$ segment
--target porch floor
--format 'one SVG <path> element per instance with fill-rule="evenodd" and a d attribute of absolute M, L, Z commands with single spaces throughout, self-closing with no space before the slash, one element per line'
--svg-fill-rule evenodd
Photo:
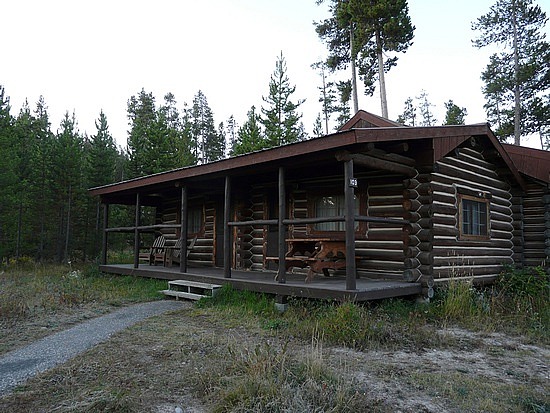
<path fill-rule="evenodd" d="M 356 290 L 346 290 L 346 278 L 341 276 L 326 277 L 318 274 L 311 283 L 305 283 L 305 274 L 286 274 L 286 283 L 280 283 L 274 280 L 275 272 L 269 271 L 246 271 L 232 270 L 230 278 L 224 278 L 223 269 L 215 267 L 190 267 L 186 273 L 179 272 L 179 267 L 172 267 L 152 266 L 145 264 L 140 264 L 139 268 L 134 268 L 132 264 L 111 264 L 100 266 L 100 270 L 107 273 L 171 280 L 181 279 L 216 284 L 230 284 L 237 289 L 286 296 L 293 296 L 306 298 L 364 301 L 421 294 L 422 289 L 421 284 L 402 281 L 374 279 L 362 277 L 356 279 Z"/>

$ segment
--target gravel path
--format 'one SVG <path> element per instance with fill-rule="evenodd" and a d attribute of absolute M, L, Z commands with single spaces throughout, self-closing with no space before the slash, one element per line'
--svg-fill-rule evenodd
<path fill-rule="evenodd" d="M 100 343 L 107 340 L 113 334 L 149 317 L 163 313 L 167 311 L 180 309 L 183 305 L 181 301 L 164 300 L 138 304 L 122 308 L 114 312 L 79 324 L 69 329 L 44 338 L 26 346 L 6 354 L 0 358 L 0 396 L 9 392 L 16 386 L 31 377 L 66 361 Z"/>

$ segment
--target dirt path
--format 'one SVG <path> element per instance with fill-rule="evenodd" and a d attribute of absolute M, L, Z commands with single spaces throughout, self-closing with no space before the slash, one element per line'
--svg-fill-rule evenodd
<path fill-rule="evenodd" d="M 149 317 L 171 310 L 181 309 L 183 303 L 174 301 L 155 301 L 125 307 L 106 315 L 86 321 L 66 330 L 50 335 L 31 344 L 8 353 L 0 358 L 0 396 L 8 392 L 14 387 L 30 377 L 47 370 L 67 361 L 75 356 L 108 339 L 113 334 Z"/>

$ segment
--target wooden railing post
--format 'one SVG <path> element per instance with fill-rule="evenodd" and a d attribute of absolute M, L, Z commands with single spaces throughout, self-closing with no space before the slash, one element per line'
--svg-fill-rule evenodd
<path fill-rule="evenodd" d="M 285 171 L 283 167 L 280 167 L 278 177 L 279 212 L 278 217 L 278 272 L 277 279 L 279 283 L 286 283 L 286 263 L 285 256 L 286 252 L 285 235 L 285 228 L 284 221 L 286 214 Z"/>
<path fill-rule="evenodd" d="M 224 211 L 224 278 L 231 278 L 232 252 L 232 228 L 229 224 L 231 215 L 230 213 L 231 209 L 231 178 L 228 176 L 226 176 L 225 181 L 225 188 Z"/>
<path fill-rule="evenodd" d="M 103 206 L 103 220 L 102 243 L 102 254 L 100 263 L 103 265 L 107 265 L 107 260 L 108 238 L 108 230 L 107 232 L 109 217 L 109 204 L 105 203 Z"/>
<path fill-rule="evenodd" d="M 181 219 L 180 238 L 181 236 L 180 257 L 180 272 L 182 273 L 187 271 L 187 245 L 188 221 L 188 217 L 187 190 L 185 186 L 182 186 L 181 191 L 181 212 L 180 210 Z"/>
<path fill-rule="evenodd" d="M 140 223 L 141 211 L 141 205 L 140 194 L 138 193 L 136 194 L 135 217 L 134 242 L 134 268 L 139 268 L 139 258 L 140 236 L 139 229 Z"/>
<path fill-rule="evenodd" d="M 353 170 L 353 159 L 345 161 L 345 190 L 345 233 L 346 255 L 346 290 L 356 290 L 356 273 L 355 250 L 355 213 L 354 190 L 356 183 Z"/>

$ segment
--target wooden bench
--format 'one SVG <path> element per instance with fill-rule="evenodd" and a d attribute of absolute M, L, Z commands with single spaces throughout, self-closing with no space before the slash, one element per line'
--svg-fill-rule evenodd
<path fill-rule="evenodd" d="M 173 280 L 168 282 L 168 289 L 161 291 L 163 294 L 176 297 L 176 299 L 183 298 L 194 300 L 198 300 L 205 297 L 210 297 L 214 296 L 221 285 L 211 284 L 185 280 Z"/>

